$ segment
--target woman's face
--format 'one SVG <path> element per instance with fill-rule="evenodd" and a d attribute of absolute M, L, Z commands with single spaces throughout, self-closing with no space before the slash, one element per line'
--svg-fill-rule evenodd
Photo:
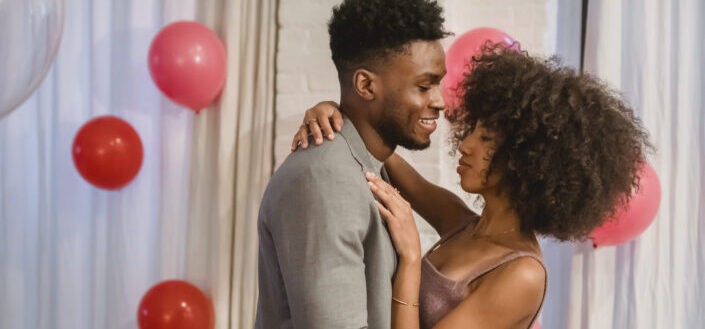
<path fill-rule="evenodd" d="M 468 132 L 460 144 L 458 148 L 461 155 L 457 169 L 461 182 L 461 186 L 465 192 L 484 194 L 494 190 L 499 179 L 499 174 L 495 168 L 488 177 L 488 169 L 497 145 L 497 137 L 494 132 L 484 127 L 482 122 L 477 122 L 476 126 Z"/>

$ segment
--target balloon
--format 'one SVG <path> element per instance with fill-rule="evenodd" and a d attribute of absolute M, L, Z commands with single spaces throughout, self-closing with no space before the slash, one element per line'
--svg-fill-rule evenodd
<path fill-rule="evenodd" d="M 119 189 L 132 181 L 139 171 L 143 160 L 143 147 L 139 136 L 130 124 L 115 116 L 102 116 L 91 120 L 82 126 L 76 135 L 73 144 L 73 160 L 76 168 L 84 179 L 97 187 L 110 190 Z"/>
<path fill-rule="evenodd" d="M 170 24 L 161 30 L 154 39 L 149 50 L 149 67 L 152 78 L 160 90 L 174 102 L 197 112 L 211 104 L 219 94 L 224 86 L 226 73 L 226 50 L 216 34 L 206 27 L 195 22 L 182 21 Z"/>
<path fill-rule="evenodd" d="M 11 112 L 28 99 L 41 83 L 52 64 L 60 44 L 63 27 L 63 0 L 0 0 L 0 118 Z"/>
<path fill-rule="evenodd" d="M 138 321 L 140 329 L 212 329 L 215 323 L 213 306 L 209 298 L 196 287 L 185 281 L 172 280 L 159 283 L 146 292 L 141 301 L 138 308 Z"/>
<path fill-rule="evenodd" d="M 507 34 L 497 29 L 485 27 L 470 30 L 459 37 L 452 43 L 446 54 L 446 66 L 447 72 L 443 80 L 443 94 L 448 109 L 452 110 L 458 107 L 461 103 L 460 96 L 457 91 L 464 78 L 464 74 L 468 72 L 468 66 L 471 62 L 472 56 L 476 56 L 480 54 L 481 49 L 488 41 L 491 43 L 503 43 L 509 46 L 514 46 L 515 40 Z M 449 115 L 450 111 L 445 114 Z"/>
<path fill-rule="evenodd" d="M 644 231 L 653 221 L 658 209 L 661 197 L 661 188 L 657 175 L 653 169 L 648 163 L 644 163 L 638 174 L 640 178 L 638 193 L 633 194 L 626 207 L 618 211 L 612 218 L 596 229 L 590 235 L 594 247 L 603 246 L 612 246 L 622 244 L 633 239 Z"/>
<path fill-rule="evenodd" d="M 541 326 L 539 321 L 538 321 L 534 322 L 534 323 L 531 329 L 541 329 Z"/>

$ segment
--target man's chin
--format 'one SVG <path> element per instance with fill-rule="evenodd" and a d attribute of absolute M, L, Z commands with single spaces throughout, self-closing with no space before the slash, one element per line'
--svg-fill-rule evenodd
<path fill-rule="evenodd" d="M 411 150 L 422 150 L 427 149 L 430 145 L 431 144 L 430 140 L 428 141 L 422 142 L 411 140 L 403 140 L 405 141 L 401 141 L 398 145 L 406 149 Z"/>

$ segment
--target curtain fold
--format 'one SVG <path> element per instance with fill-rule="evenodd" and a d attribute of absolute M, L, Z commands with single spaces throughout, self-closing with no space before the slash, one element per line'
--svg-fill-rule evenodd
<path fill-rule="evenodd" d="M 66 0 L 64 37 L 54 65 L 38 92 L 17 110 L 0 119 L 0 329 L 44 328 L 49 329 L 137 329 L 137 307 L 143 294 L 153 285 L 168 278 L 191 281 L 213 299 L 218 328 L 249 328 L 253 322 L 256 293 L 256 217 L 259 200 L 271 172 L 274 76 L 275 1 L 175 0 Z M 177 20 L 197 20 L 219 33 L 228 50 L 227 84 L 218 104 L 196 116 L 163 97 L 150 78 L 147 63 L 149 44 L 162 27 Z M 144 162 L 136 179 L 120 191 L 105 191 L 94 188 L 80 177 L 71 160 L 71 144 L 78 129 L 87 121 L 105 113 L 121 117 L 135 128 L 144 144 Z"/>
<path fill-rule="evenodd" d="M 136 328 L 137 305 L 148 288 L 163 278 L 183 278 L 182 256 L 185 245 L 180 238 L 187 215 L 179 208 L 184 202 L 188 152 L 182 145 L 188 140 L 192 120 L 190 113 L 164 100 L 152 82 L 147 67 L 147 51 L 152 38 L 166 21 L 193 18 L 193 1 L 165 0 L 132 1 L 88 0 L 66 0 L 63 39 L 53 67 L 37 93 L 19 108 L 0 121 L 0 327 L 9 329 L 42 328 Z M 71 145 L 78 129 L 91 118 L 106 114 L 117 115 L 131 124 L 139 134 L 144 146 L 144 160 L 139 174 L 131 184 L 118 191 L 97 190 L 82 179 L 72 164 Z"/>
<path fill-rule="evenodd" d="M 253 327 L 257 294 L 257 240 L 256 225 L 259 203 L 273 168 L 274 76 L 276 43 L 276 0 L 243 0 L 239 1 L 209 0 L 200 2 L 198 15 L 200 20 L 219 32 L 226 45 L 228 54 L 228 78 L 218 106 L 196 118 L 194 129 L 191 183 L 193 193 L 190 202 L 190 238 L 194 244 L 208 244 L 207 250 L 214 252 L 206 255 L 200 249 L 190 253 L 187 268 L 200 280 L 211 282 L 210 291 L 218 314 L 216 328 L 249 328 Z M 205 220 L 215 221 L 216 225 L 202 225 Z"/>
<path fill-rule="evenodd" d="M 576 247 L 573 258 L 570 318 L 570 328 L 695 328 L 705 324 L 705 286 L 701 279 L 705 270 L 704 235 L 705 196 L 702 191 L 705 186 L 705 146 L 702 142 L 705 130 L 704 97 L 705 81 L 705 22 L 705 3 L 697 0 L 668 1 L 606 0 L 590 0 L 588 11 L 585 69 L 608 81 L 611 85 L 620 90 L 642 119 L 657 150 L 648 160 L 657 172 L 662 186 L 660 209 L 653 224 L 639 238 L 622 246 L 592 250 L 587 244 Z"/>

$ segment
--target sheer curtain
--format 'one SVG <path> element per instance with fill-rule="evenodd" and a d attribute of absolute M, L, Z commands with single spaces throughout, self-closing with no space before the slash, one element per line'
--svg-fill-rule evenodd
<path fill-rule="evenodd" d="M 189 227 L 189 242 L 205 247 L 191 249 L 188 254 L 188 267 L 197 278 L 210 283 L 210 290 L 216 306 L 217 321 L 216 328 L 253 328 L 257 293 L 257 236 L 256 225 L 259 203 L 273 169 L 274 93 L 274 70 L 276 43 L 276 0 L 206 0 L 199 3 L 199 21 L 205 22 L 221 33 L 228 52 L 228 70 L 227 81 L 218 110 L 204 112 L 195 120 L 191 178 L 192 196 L 189 202 L 191 223 Z M 205 255 L 203 249 L 210 250 Z"/>
<path fill-rule="evenodd" d="M 37 93 L 23 106 L 0 120 L 0 329 L 137 328 L 136 313 L 140 298 L 154 283 L 171 278 L 188 280 L 212 297 L 216 311 L 217 328 L 244 328 L 252 321 L 255 296 L 256 253 L 254 228 L 256 206 L 270 168 L 272 122 L 274 1 L 116 0 L 66 0 L 64 35 L 56 62 Z M 228 50 L 228 81 L 219 104 L 197 116 L 163 98 L 152 82 L 147 69 L 147 52 L 153 36 L 166 24 L 181 19 L 199 21 L 219 33 Z M 119 191 L 101 191 L 86 183 L 75 170 L 71 158 L 71 143 L 79 127 L 91 118 L 106 114 L 116 115 L 128 121 L 139 133 L 144 146 L 144 161 L 140 173 L 131 184 Z"/>
<path fill-rule="evenodd" d="M 662 197 L 659 212 L 652 226 L 636 240 L 623 246 L 593 250 L 588 244 L 576 247 L 573 257 L 569 328 L 701 328 L 705 322 L 705 284 L 702 279 L 705 274 L 705 223 L 705 198 L 703 194 L 705 185 L 705 116 L 703 112 L 705 83 L 705 3 L 699 0 L 619 0 L 590 0 L 588 10 L 585 68 L 620 89 L 639 114 L 650 133 L 657 151 L 649 160 L 659 176 L 662 187 Z"/>

